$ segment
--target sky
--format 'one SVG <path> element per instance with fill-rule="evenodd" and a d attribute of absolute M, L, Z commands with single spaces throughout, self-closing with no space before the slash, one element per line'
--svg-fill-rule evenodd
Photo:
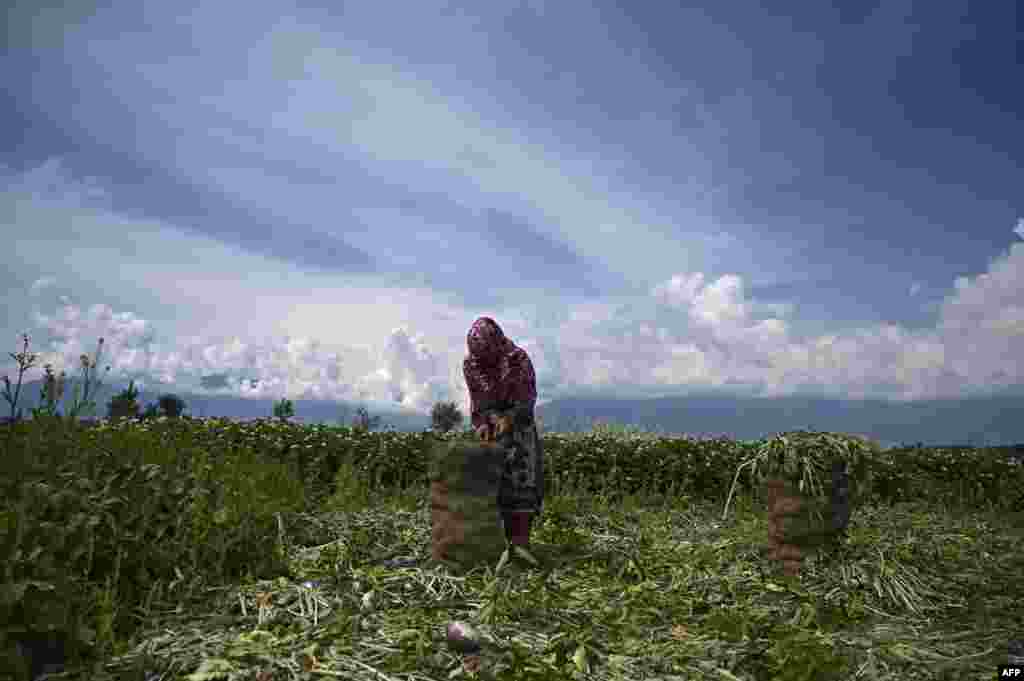
<path fill-rule="evenodd" d="M 1024 392 L 1024 98 L 1019 11 L 1014 0 L 810 4 L 793 17 L 750 3 L 431 2 L 167 3 L 136 0 L 104 3 L 9 2 L 1 68 L 8 86 L 0 96 L 0 227 L 7 247 L 0 272 L 2 373 L 14 377 L 23 332 L 43 362 L 78 376 L 78 358 L 102 337 L 109 378 L 188 391 L 293 399 L 366 400 L 426 413 L 439 399 L 469 406 L 461 369 L 467 328 L 478 315 L 492 316 L 534 361 L 540 403 L 581 395 L 632 398 L 679 396 L 714 388 L 745 396 L 809 395 L 906 401 Z"/>

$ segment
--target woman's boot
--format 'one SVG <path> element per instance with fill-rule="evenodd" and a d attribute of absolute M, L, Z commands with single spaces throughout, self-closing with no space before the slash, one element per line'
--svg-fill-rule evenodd
<path fill-rule="evenodd" d="M 511 545 L 526 547 L 529 543 L 529 537 L 531 529 L 532 513 L 529 511 L 510 511 L 503 513 L 506 537 Z"/>

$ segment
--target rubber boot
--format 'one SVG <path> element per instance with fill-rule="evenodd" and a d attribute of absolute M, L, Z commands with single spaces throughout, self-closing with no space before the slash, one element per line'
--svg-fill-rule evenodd
<path fill-rule="evenodd" d="M 510 544 L 517 546 L 527 547 L 529 543 L 529 537 L 531 529 L 532 515 L 531 511 L 507 511 L 502 514 L 505 527 L 506 537 Z"/>

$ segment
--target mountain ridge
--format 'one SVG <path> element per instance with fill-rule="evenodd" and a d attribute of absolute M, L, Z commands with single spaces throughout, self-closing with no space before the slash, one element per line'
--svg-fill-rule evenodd
<path fill-rule="evenodd" d="M 800 430 L 840 432 L 866 436 L 887 446 L 920 443 L 933 446 L 1009 445 L 1024 442 L 1024 396 L 1008 395 L 899 403 L 876 400 L 849 400 L 808 396 L 790 396 L 766 398 L 707 394 L 639 399 L 614 399 L 594 397 L 562 397 L 537 407 L 536 412 L 543 430 L 551 432 L 574 432 L 588 429 L 596 422 L 610 422 L 668 434 L 684 434 L 696 437 L 724 436 L 736 440 L 758 440 L 782 431 Z M 296 421 L 307 423 L 350 423 L 357 408 L 364 405 L 372 416 L 381 416 L 381 424 L 404 432 L 430 428 L 429 415 L 395 405 L 370 402 L 319 400 L 293 400 Z M 222 394 L 199 394 L 161 386 L 160 390 L 141 389 L 137 399 L 141 409 L 165 393 L 176 394 L 185 401 L 187 415 L 247 420 L 272 417 L 276 399 Z M 98 405 L 94 416 L 104 416 L 109 399 L 128 386 L 127 382 L 101 385 L 94 397 Z M 23 383 L 19 403 L 26 414 L 38 403 L 42 380 Z M 61 409 L 70 403 L 70 390 L 66 390 Z"/>

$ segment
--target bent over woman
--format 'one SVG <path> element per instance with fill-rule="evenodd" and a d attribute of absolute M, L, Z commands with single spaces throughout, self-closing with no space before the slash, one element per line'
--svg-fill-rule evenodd
<path fill-rule="evenodd" d="M 489 426 L 491 413 L 514 410 L 512 445 L 508 449 L 498 502 L 504 523 L 506 535 L 511 544 L 523 546 L 528 544 L 532 519 L 541 511 L 544 494 L 544 463 L 540 440 L 534 417 L 534 409 L 537 397 L 535 373 L 529 355 L 505 336 L 498 324 L 490 317 L 481 317 L 474 322 L 467 335 L 468 355 L 464 361 L 464 374 L 470 397 L 471 423 L 481 436 Z"/>

